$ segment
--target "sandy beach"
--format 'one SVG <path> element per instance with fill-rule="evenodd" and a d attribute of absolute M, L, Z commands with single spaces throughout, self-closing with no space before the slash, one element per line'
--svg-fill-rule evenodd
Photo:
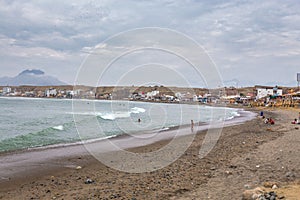
<path fill-rule="evenodd" d="M 300 145 L 300 135 L 296 125 L 289 123 L 298 115 L 299 109 L 283 109 L 279 110 L 264 110 L 266 116 L 275 118 L 275 125 L 264 124 L 262 119 L 257 117 L 245 123 L 223 128 L 222 134 L 216 146 L 206 157 L 199 159 L 199 150 L 207 131 L 199 131 L 190 147 L 180 158 L 170 165 L 157 171 L 139 174 L 121 172 L 107 167 L 86 152 L 83 147 L 79 150 L 75 148 L 79 152 L 74 154 L 74 149 L 70 148 L 63 154 L 51 160 L 36 160 L 35 166 L 19 166 L 19 171 L 12 176 L 2 176 L 0 182 L 0 199 L 241 199 L 244 190 L 261 186 L 266 182 L 271 181 L 278 182 L 279 186 L 278 193 L 285 196 L 285 199 L 300 199 L 295 191 L 299 191 L 298 185 L 300 168 Z M 168 144 L 168 139 L 139 147 L 129 149 L 133 152 L 152 152 Z M 177 145 L 184 141 L 186 136 L 177 138 Z M 94 182 L 90 184 L 85 183 L 88 178 Z M 16 169 L 10 166 L 6 173 Z M 118 152 L 114 152 L 117 159 L 123 158 L 118 156 Z M 35 156 L 35 152 L 31 152 L 31 156 Z M 252 111 L 258 113 L 258 109 Z M 59 153 L 52 149 L 53 153 Z"/>

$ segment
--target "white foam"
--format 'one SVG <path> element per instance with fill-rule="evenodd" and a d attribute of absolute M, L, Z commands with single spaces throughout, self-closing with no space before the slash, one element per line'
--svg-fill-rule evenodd
<path fill-rule="evenodd" d="M 98 116 L 102 118 L 102 119 L 109 120 L 114 120 L 118 118 L 126 118 L 130 117 L 130 112 L 117 112 L 115 113 L 98 113 L 100 114 L 96 116 Z"/>
<path fill-rule="evenodd" d="M 105 120 L 114 120 L 120 118 L 129 118 L 132 113 L 135 114 L 143 113 L 147 111 L 143 108 L 138 107 L 134 107 L 129 110 L 131 111 L 123 111 L 100 113 L 102 112 L 66 112 L 66 114 L 79 115 L 96 116 L 98 116 Z"/>
<path fill-rule="evenodd" d="M 63 131 L 64 129 L 63 125 L 58 125 L 60 126 L 57 126 L 51 127 L 56 130 Z"/>
<path fill-rule="evenodd" d="M 146 110 L 143 108 L 137 107 L 133 107 L 135 108 L 131 108 L 131 113 L 137 114 L 140 113 L 144 113 Z"/>
<path fill-rule="evenodd" d="M 159 132 L 166 131 L 170 129 L 169 127 L 167 127 L 160 129 Z"/>

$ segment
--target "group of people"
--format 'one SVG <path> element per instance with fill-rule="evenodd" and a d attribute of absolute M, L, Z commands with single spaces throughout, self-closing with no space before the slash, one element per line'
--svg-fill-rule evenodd
<path fill-rule="evenodd" d="M 270 118 L 272 117 L 267 118 L 265 117 L 263 111 L 261 111 L 260 115 L 262 119 L 263 119 L 265 124 L 269 124 L 274 125 L 275 123 L 274 119 Z"/>
<path fill-rule="evenodd" d="M 274 125 L 275 123 L 275 121 L 271 118 L 265 118 L 264 122 L 265 124 L 269 124 Z"/>

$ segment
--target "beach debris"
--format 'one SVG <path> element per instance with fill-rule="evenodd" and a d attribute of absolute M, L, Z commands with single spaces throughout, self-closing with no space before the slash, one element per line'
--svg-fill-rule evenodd
<path fill-rule="evenodd" d="M 260 165 L 256 165 L 256 168 L 260 168 Z"/>
<path fill-rule="evenodd" d="M 91 184 L 95 182 L 91 179 L 88 179 L 83 183 L 87 184 Z"/>
<path fill-rule="evenodd" d="M 77 170 L 79 170 L 83 168 L 81 166 L 77 166 L 76 169 Z"/>

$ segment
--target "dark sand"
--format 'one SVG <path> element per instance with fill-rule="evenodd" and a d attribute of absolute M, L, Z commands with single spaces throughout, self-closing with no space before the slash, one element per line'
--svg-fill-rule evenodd
<path fill-rule="evenodd" d="M 89 155 L 80 150 L 79 155 L 73 152 L 80 147 L 72 148 L 55 158 L 41 159 L 38 155 L 33 165 L 19 166 L 19 170 L 15 169 L 18 164 L 6 166 L 6 172 L 2 172 L 2 176 L 0 180 L 0 199 L 241 199 L 241 194 L 245 190 L 245 186 L 251 188 L 261 185 L 266 181 L 277 181 L 284 185 L 288 182 L 298 181 L 300 169 L 300 132 L 290 123 L 297 114 L 298 110 L 281 110 L 279 111 L 266 112 L 268 116 L 272 116 L 277 123 L 273 126 L 264 124 L 261 119 L 255 119 L 242 124 L 224 128 L 216 146 L 205 158 L 199 159 L 198 154 L 206 131 L 202 131 L 197 134 L 192 144 L 180 158 L 170 165 L 157 171 L 138 174 L 121 172 L 107 167 Z M 152 152 L 168 144 L 168 139 L 141 147 L 131 148 L 131 152 Z M 184 141 L 187 135 L 177 139 L 177 145 Z M 108 155 L 115 156 L 122 161 L 123 157 L 118 157 L 118 151 Z M 93 184 L 84 184 L 87 178 L 94 180 Z M 4 170 L 5 155 L 2 155 L 1 164 Z M 285 175 L 290 171 L 296 175 L 291 178 Z M 26 160 L 20 160 L 19 163 L 26 163 Z M 34 152 L 30 152 L 30 156 L 35 156 Z M 77 171 L 76 166 L 83 166 Z M 10 170 L 19 173 L 9 173 Z M 54 153 L 61 154 L 53 149 Z"/>

